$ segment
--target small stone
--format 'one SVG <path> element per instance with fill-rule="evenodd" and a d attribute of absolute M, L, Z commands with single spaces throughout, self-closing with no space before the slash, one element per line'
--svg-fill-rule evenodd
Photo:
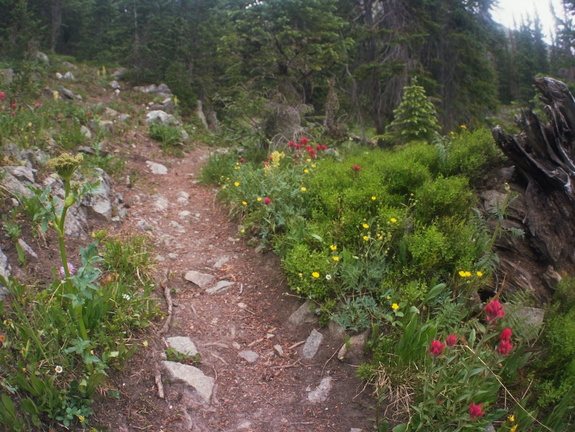
<path fill-rule="evenodd" d="M 172 260 L 173 261 L 177 259 L 178 258 L 178 254 L 174 253 L 168 253 L 168 258 Z"/>
<path fill-rule="evenodd" d="M 166 339 L 167 344 L 168 342 L 169 347 L 186 356 L 192 357 L 198 354 L 198 351 L 193 341 L 189 337 L 179 336 L 171 337 Z"/>
<path fill-rule="evenodd" d="M 293 325 L 297 326 L 301 326 L 301 325 L 310 323 L 315 324 L 318 318 L 310 309 L 310 303 L 306 301 L 289 317 L 288 322 Z"/>
<path fill-rule="evenodd" d="M 202 399 L 209 405 L 213 389 L 214 383 L 214 378 L 205 375 L 200 369 L 190 365 L 185 365 L 177 362 L 163 361 L 162 363 L 173 380 L 181 381 L 194 388 Z"/>
<path fill-rule="evenodd" d="M 228 257 L 222 257 L 215 263 L 213 267 L 217 269 L 219 269 L 230 260 Z"/>
<path fill-rule="evenodd" d="M 279 344 L 277 344 L 273 346 L 274 350 L 277 354 L 278 356 L 282 357 L 284 356 L 284 352 L 282 346 Z"/>
<path fill-rule="evenodd" d="M 222 280 L 218 282 L 215 286 L 206 290 L 207 295 L 208 294 L 213 294 L 227 290 L 229 287 L 233 286 L 235 282 Z"/>
<path fill-rule="evenodd" d="M 18 243 L 20 246 L 27 254 L 36 259 L 38 259 L 38 255 L 35 252 L 24 240 L 20 239 L 18 239 Z"/>
<path fill-rule="evenodd" d="M 182 225 L 175 221 L 170 221 L 169 225 L 177 231 L 181 233 L 185 232 L 186 230 Z"/>
<path fill-rule="evenodd" d="M 154 162 L 150 161 L 146 161 L 146 164 L 153 174 L 161 175 L 165 175 L 169 172 L 168 171 L 167 167 L 161 164 Z"/>
<path fill-rule="evenodd" d="M 159 211 L 163 211 L 167 210 L 169 206 L 169 203 L 168 198 L 162 195 L 156 195 L 155 197 L 154 195 L 155 200 L 153 205 L 156 210 Z"/>
<path fill-rule="evenodd" d="M 308 394 L 308 399 L 311 403 L 315 403 L 324 402 L 327 398 L 332 387 L 332 378 L 329 376 L 323 378 L 317 388 Z"/>
<path fill-rule="evenodd" d="M 249 350 L 239 351 L 238 355 L 245 360 L 250 363 L 254 363 L 259 357 L 259 355 L 253 351 Z"/>
<path fill-rule="evenodd" d="M 238 350 L 241 349 L 241 345 L 238 343 L 234 341 L 233 343 L 232 341 L 232 347 L 233 345 L 234 349 Z"/>
<path fill-rule="evenodd" d="M 359 428 L 352 428 L 351 427 L 350 432 L 364 432 L 363 429 Z"/>
<path fill-rule="evenodd" d="M 242 309 L 243 309 L 247 308 L 247 304 L 246 304 L 242 302 L 240 302 L 239 304 L 238 302 L 238 307 Z"/>
<path fill-rule="evenodd" d="M 191 212 L 186 210 L 185 210 L 178 213 L 178 217 L 181 219 L 188 219 L 191 214 Z"/>
<path fill-rule="evenodd" d="M 193 283 L 199 287 L 203 289 L 211 285 L 215 282 L 216 278 L 212 275 L 206 274 L 196 271 L 189 271 L 184 275 L 184 279 L 188 281 Z"/>
<path fill-rule="evenodd" d="M 346 361 L 352 364 L 357 365 L 361 364 L 364 360 L 364 350 L 367 339 L 369 335 L 369 330 L 368 330 L 360 334 L 352 336 L 346 343 L 342 346 L 337 355 L 340 361 Z"/>
<path fill-rule="evenodd" d="M 82 125 L 80 129 L 80 133 L 88 140 L 92 138 L 92 134 L 89 128 L 84 125 Z"/>
<path fill-rule="evenodd" d="M 316 355 L 320 345 L 323 339 L 323 335 L 319 332 L 313 329 L 306 341 L 304 345 L 302 350 L 302 354 L 305 358 L 310 359 Z"/>

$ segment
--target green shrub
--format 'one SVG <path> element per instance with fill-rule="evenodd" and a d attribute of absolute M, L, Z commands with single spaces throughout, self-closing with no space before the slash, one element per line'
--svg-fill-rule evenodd
<path fill-rule="evenodd" d="M 148 133 L 151 138 L 159 142 L 162 149 L 165 154 L 168 154 L 181 156 L 183 153 L 183 148 L 184 140 L 181 129 L 176 126 L 158 123 L 151 123 L 149 127 Z"/>
<path fill-rule="evenodd" d="M 442 217 L 449 217 L 463 220 L 467 219 L 469 215 L 469 211 L 475 200 L 472 192 L 469 188 L 468 179 L 463 177 L 441 177 L 432 182 L 428 182 L 420 186 L 415 192 L 415 197 L 417 201 L 416 210 L 416 216 L 419 221 L 427 223 L 431 223 L 435 220 Z"/>

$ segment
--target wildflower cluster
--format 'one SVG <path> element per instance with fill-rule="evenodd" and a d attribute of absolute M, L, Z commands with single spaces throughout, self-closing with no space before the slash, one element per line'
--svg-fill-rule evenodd
<path fill-rule="evenodd" d="M 488 342 L 494 337 L 492 326 L 501 318 L 505 316 L 504 305 L 497 300 L 491 300 L 484 309 L 484 319 L 491 327 L 479 326 L 465 337 L 452 333 L 447 336 L 444 341 L 437 339 L 432 339 L 426 351 L 427 355 L 435 360 L 432 366 L 439 388 L 451 389 L 455 386 L 465 383 L 470 387 L 460 389 L 466 393 L 466 397 L 469 402 L 467 409 L 469 418 L 473 420 L 486 416 L 487 412 L 484 408 L 484 401 L 488 402 L 494 399 L 489 399 L 482 395 L 482 387 L 489 388 L 494 392 L 492 398 L 496 397 L 496 390 L 499 386 L 491 387 L 494 381 L 499 384 L 498 380 L 490 378 L 496 368 L 501 367 L 502 357 L 510 354 L 514 347 L 511 342 L 513 331 L 510 327 L 504 328 L 499 334 L 497 347 Z M 476 342 L 476 331 L 481 331 L 485 333 L 483 338 Z M 482 371 L 483 378 L 479 379 L 476 375 L 477 371 Z M 451 351 L 446 354 L 446 349 L 450 347 Z M 475 398 L 484 398 L 478 402 Z M 429 397 L 437 397 L 435 393 Z M 455 379 L 459 384 L 455 385 Z"/>
<path fill-rule="evenodd" d="M 293 141 L 289 141 L 288 147 L 293 150 L 295 150 L 293 157 L 298 164 L 297 160 L 303 157 L 302 151 L 306 152 L 308 157 L 312 159 L 316 158 L 318 152 L 327 150 L 329 148 L 323 144 L 317 144 L 314 148 L 309 142 L 308 138 L 302 137 L 297 143 Z"/>

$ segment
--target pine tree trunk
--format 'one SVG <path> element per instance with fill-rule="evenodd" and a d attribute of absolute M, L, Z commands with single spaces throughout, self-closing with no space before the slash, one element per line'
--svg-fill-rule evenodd
<path fill-rule="evenodd" d="M 529 232 L 532 244 L 556 269 L 571 272 L 575 270 L 575 250 L 573 244 L 575 234 L 575 101 L 564 83 L 550 78 L 536 78 L 534 84 L 541 93 L 540 99 L 546 104 L 544 109 L 549 121 L 545 125 L 532 110 L 524 110 L 516 121 L 523 131 L 516 135 L 506 135 L 498 125 L 492 131 L 496 143 L 515 165 L 518 172 L 526 183 L 525 199 L 526 207 L 526 215 L 524 223 Z"/>

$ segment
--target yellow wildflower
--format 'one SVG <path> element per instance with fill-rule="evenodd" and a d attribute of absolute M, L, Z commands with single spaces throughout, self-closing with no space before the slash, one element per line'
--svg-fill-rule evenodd
<path fill-rule="evenodd" d="M 307 191 L 307 188 L 305 187 L 301 187 L 301 189 L 299 189 L 303 192 Z"/>
<path fill-rule="evenodd" d="M 369 227 L 369 225 L 365 223 L 362 224 L 362 225 L 364 229 L 368 229 Z"/>
<path fill-rule="evenodd" d="M 395 223 L 398 221 L 396 218 L 392 217 L 391 219 L 390 217 L 390 222 Z"/>
<path fill-rule="evenodd" d="M 330 245 L 330 249 L 333 251 L 337 250 L 337 245 Z"/>
<path fill-rule="evenodd" d="M 246 201 L 242 201 L 242 205 L 247 206 L 248 203 Z"/>
<path fill-rule="evenodd" d="M 476 274 L 478 277 L 482 277 L 483 276 L 483 272 L 479 271 L 477 271 Z"/>
<path fill-rule="evenodd" d="M 257 201 L 259 202 L 263 200 L 262 199 L 261 197 L 257 197 Z"/>
<path fill-rule="evenodd" d="M 317 278 L 321 277 L 320 276 L 320 273 L 318 272 L 312 272 L 312 277 Z"/>
<path fill-rule="evenodd" d="M 340 258 L 337 256 L 333 256 L 332 259 L 337 262 L 337 260 L 338 262 Z"/>
<path fill-rule="evenodd" d="M 309 173 L 309 170 L 308 169 L 304 169 L 304 173 Z"/>
<path fill-rule="evenodd" d="M 395 310 L 399 309 L 400 307 L 397 303 L 393 303 L 391 306 L 392 309 Z"/>
<path fill-rule="evenodd" d="M 235 183 L 234 181 L 234 186 L 238 187 L 240 184 L 240 183 L 236 181 Z"/>
<path fill-rule="evenodd" d="M 376 200 L 378 198 L 376 196 L 372 196 L 371 198 L 372 200 Z"/>
<path fill-rule="evenodd" d="M 367 241 L 369 240 L 369 236 L 365 235 L 364 237 L 363 235 L 363 240 L 366 241 Z"/>

